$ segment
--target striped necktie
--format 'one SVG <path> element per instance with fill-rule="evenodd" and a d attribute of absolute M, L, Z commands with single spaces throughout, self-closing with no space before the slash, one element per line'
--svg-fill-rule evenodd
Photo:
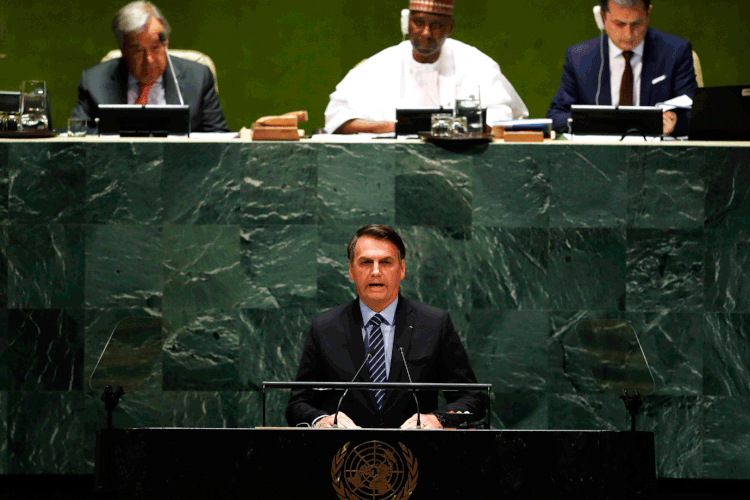
<path fill-rule="evenodd" d="M 370 330 L 368 338 L 368 349 L 374 353 L 368 362 L 368 368 L 372 382 L 381 383 L 386 381 L 385 350 L 384 341 L 381 329 L 381 323 L 389 324 L 380 314 L 376 314 L 369 322 Z M 375 398 L 379 409 L 382 409 L 385 392 L 384 390 L 375 390 Z"/>

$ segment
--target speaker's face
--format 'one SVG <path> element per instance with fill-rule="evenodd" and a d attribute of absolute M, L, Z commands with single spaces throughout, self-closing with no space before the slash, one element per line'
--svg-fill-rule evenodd
<path fill-rule="evenodd" d="M 612 41 L 620 50 L 627 51 L 631 51 L 636 47 L 644 40 L 650 18 L 651 5 L 647 11 L 643 2 L 638 2 L 632 7 L 622 7 L 610 0 L 608 12 L 602 12 L 605 30 Z"/>
<path fill-rule="evenodd" d="M 349 271 L 350 279 L 354 282 L 359 298 L 371 309 L 377 312 L 381 311 L 396 299 L 398 295 L 400 283 L 405 276 L 405 261 L 400 259 L 398 248 L 392 242 L 364 235 L 357 240 L 352 261 L 349 264 Z"/>
<path fill-rule="evenodd" d="M 126 34 L 121 52 L 126 60 L 129 71 L 141 85 L 152 85 L 162 74 L 166 68 L 167 62 L 167 56 L 165 46 L 159 41 L 159 33 L 165 30 L 162 23 L 152 16 L 141 32 L 131 32 Z"/>

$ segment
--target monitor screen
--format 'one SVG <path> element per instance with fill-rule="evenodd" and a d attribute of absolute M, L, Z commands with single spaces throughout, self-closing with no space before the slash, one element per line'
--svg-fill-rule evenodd
<path fill-rule="evenodd" d="M 118 135 L 122 137 L 150 137 L 189 136 L 190 128 L 189 105 L 99 105 L 99 135 Z"/>

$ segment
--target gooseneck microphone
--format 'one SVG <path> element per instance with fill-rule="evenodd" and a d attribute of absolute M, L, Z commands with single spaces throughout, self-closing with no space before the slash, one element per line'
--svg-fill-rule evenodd
<path fill-rule="evenodd" d="M 158 36 L 160 41 L 164 47 L 165 52 L 167 55 L 168 62 L 170 67 L 174 82 L 177 89 L 179 99 L 181 105 L 185 105 L 183 98 L 181 94 L 180 88 L 176 78 L 175 72 L 168 51 L 166 44 L 167 38 L 166 34 L 162 30 Z"/>
<path fill-rule="evenodd" d="M 374 349 L 371 348 L 367 353 L 364 361 L 356 373 L 351 382 L 354 382 L 358 377 L 363 368 L 367 365 L 368 361 L 374 356 Z M 336 428 L 338 415 L 342 402 L 349 390 L 349 388 L 347 388 L 342 395 L 337 405 L 336 411 L 334 417 L 334 421 L 332 427 Z"/>
<path fill-rule="evenodd" d="M 410 374 L 403 350 L 405 349 L 403 347 L 399 347 L 398 349 L 401 355 L 404 365 L 410 383 L 413 383 Z M 421 427 L 421 416 L 419 408 L 418 400 L 415 393 L 412 390 L 412 394 L 414 398 L 417 410 L 417 428 L 420 429 Z"/>

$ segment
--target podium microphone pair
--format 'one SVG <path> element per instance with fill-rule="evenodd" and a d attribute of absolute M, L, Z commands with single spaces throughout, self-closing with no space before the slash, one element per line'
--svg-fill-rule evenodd
<path fill-rule="evenodd" d="M 159 40 L 164 47 L 165 52 L 167 56 L 168 61 L 171 71 L 175 85 L 177 89 L 178 97 L 179 95 L 180 104 L 184 106 L 185 103 L 181 94 L 180 88 L 176 78 L 175 72 L 171 60 L 166 44 L 167 38 L 166 34 L 163 31 L 158 34 Z"/>
<path fill-rule="evenodd" d="M 355 381 L 364 367 L 375 354 L 374 348 L 371 348 L 367 353 L 364 361 L 356 373 L 351 382 Z M 342 395 L 338 403 L 334 417 L 334 421 L 332 427 L 338 427 L 337 422 L 338 415 L 343 400 L 349 390 L 348 387 Z M 404 354 L 404 347 L 399 347 L 398 349 L 403 361 L 410 384 L 412 381 L 406 360 Z M 416 395 L 412 392 L 415 401 L 417 412 L 417 428 L 421 430 L 421 416 Z"/>

